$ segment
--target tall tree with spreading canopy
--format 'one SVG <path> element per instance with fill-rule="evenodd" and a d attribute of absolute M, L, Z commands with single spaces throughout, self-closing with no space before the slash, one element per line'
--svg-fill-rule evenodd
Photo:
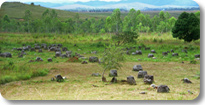
<path fill-rule="evenodd" d="M 75 32 L 77 35 L 78 31 L 78 26 L 79 20 L 80 18 L 79 13 L 76 13 L 74 17 L 75 21 Z"/>
<path fill-rule="evenodd" d="M 164 21 L 166 19 L 165 14 L 163 11 L 160 11 L 159 15 L 160 21 Z"/>
<path fill-rule="evenodd" d="M 25 13 L 24 20 L 27 21 L 27 27 L 29 33 L 30 31 L 30 23 L 29 25 L 31 18 L 31 14 L 30 10 L 26 10 Z"/>
<path fill-rule="evenodd" d="M 110 38 L 111 37 L 111 33 L 112 25 L 112 21 L 110 16 L 109 15 L 106 19 L 106 27 L 108 30 L 110 34 Z"/>
<path fill-rule="evenodd" d="M 112 14 L 111 18 L 113 23 L 116 27 L 116 33 L 118 36 L 120 27 L 121 20 L 121 16 L 120 18 L 121 14 L 120 9 L 115 9 Z"/>
<path fill-rule="evenodd" d="M 135 29 L 136 27 L 136 23 L 137 11 L 136 10 L 132 8 L 132 10 L 131 8 L 128 14 L 128 18 L 129 18 L 132 29 Z"/>
<path fill-rule="evenodd" d="M 175 24 L 174 28 L 173 26 L 172 33 L 174 34 L 172 34 L 174 38 L 184 39 L 184 41 L 189 42 L 191 42 L 193 40 L 198 40 L 200 37 L 200 21 L 196 16 L 195 14 L 191 13 L 191 14 L 184 12 L 179 16 L 179 17 Z"/>

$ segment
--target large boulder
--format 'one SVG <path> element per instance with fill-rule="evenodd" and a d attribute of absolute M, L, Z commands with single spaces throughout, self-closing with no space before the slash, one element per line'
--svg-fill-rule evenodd
<path fill-rule="evenodd" d="M 23 50 L 18 54 L 26 55 L 26 54 Z"/>
<path fill-rule="evenodd" d="M 39 49 L 38 52 L 43 52 L 43 50 L 41 49 Z"/>
<path fill-rule="evenodd" d="M 91 56 L 93 57 L 89 57 L 89 62 L 98 62 L 98 57 L 97 57 Z"/>
<path fill-rule="evenodd" d="M 155 56 L 152 54 L 148 54 L 148 58 L 151 58 Z"/>
<path fill-rule="evenodd" d="M 162 52 L 163 57 L 164 56 L 168 55 L 168 52 Z"/>
<path fill-rule="evenodd" d="M 102 76 L 98 73 L 94 73 L 90 76 L 97 76 L 95 77 Z"/>
<path fill-rule="evenodd" d="M 145 50 L 150 50 L 150 47 L 145 47 Z"/>
<path fill-rule="evenodd" d="M 60 75 L 56 75 L 55 77 L 57 82 L 61 82 L 64 81 L 63 77 Z"/>
<path fill-rule="evenodd" d="M 155 50 L 151 50 L 151 53 L 156 53 L 156 51 Z"/>
<path fill-rule="evenodd" d="M 139 71 L 138 74 L 138 78 L 144 78 L 145 75 L 147 75 L 147 71 Z"/>
<path fill-rule="evenodd" d="M 86 61 L 84 61 L 80 64 L 88 64 L 88 62 Z"/>
<path fill-rule="evenodd" d="M 40 49 L 42 47 L 38 46 L 35 46 L 35 49 Z"/>
<path fill-rule="evenodd" d="M 133 71 L 143 71 L 143 69 L 141 65 L 134 65 L 133 67 Z"/>
<path fill-rule="evenodd" d="M 56 51 L 56 47 L 50 47 L 49 50 L 52 51 Z"/>
<path fill-rule="evenodd" d="M 72 51 L 66 51 L 66 54 L 72 54 Z"/>
<path fill-rule="evenodd" d="M 43 48 L 48 45 L 44 43 L 42 45 L 41 43 L 41 48 Z"/>
<path fill-rule="evenodd" d="M 178 56 L 178 53 L 172 53 L 172 56 Z"/>
<path fill-rule="evenodd" d="M 61 56 L 61 52 L 56 52 L 55 55 L 56 57 L 60 57 Z"/>
<path fill-rule="evenodd" d="M 152 79 L 150 80 L 154 81 L 154 76 L 152 75 L 144 75 L 144 79 Z"/>
<path fill-rule="evenodd" d="M 61 55 L 62 58 L 66 58 L 69 57 L 65 54 L 61 54 Z"/>
<path fill-rule="evenodd" d="M 59 47 L 60 47 L 64 46 L 61 44 L 56 45 Z"/>
<path fill-rule="evenodd" d="M 142 51 L 140 50 L 138 51 L 137 49 L 136 54 L 138 55 L 142 55 Z"/>
<path fill-rule="evenodd" d="M 136 85 L 136 82 L 133 76 L 128 76 L 127 79 L 127 83 L 131 85 Z"/>
<path fill-rule="evenodd" d="M 132 55 L 137 55 L 136 52 L 132 52 Z"/>
<path fill-rule="evenodd" d="M 111 77 L 118 76 L 117 74 L 117 70 L 110 70 L 109 76 Z"/>
<path fill-rule="evenodd" d="M 30 49 L 27 47 L 23 47 L 22 50 L 27 51 Z"/>
<path fill-rule="evenodd" d="M 200 58 L 200 54 L 196 54 L 195 57 L 196 58 Z"/>
<path fill-rule="evenodd" d="M 52 58 L 48 58 L 47 60 L 48 62 L 52 62 Z"/>
<path fill-rule="evenodd" d="M 47 46 L 43 46 L 44 50 L 48 50 L 48 47 Z"/>
<path fill-rule="evenodd" d="M 159 87 L 158 85 L 157 92 L 160 93 L 168 93 L 170 90 L 168 86 L 166 85 L 160 85 Z"/>
<path fill-rule="evenodd" d="M 10 57 L 11 59 L 12 56 L 10 52 L 4 52 L 6 53 L 1 53 L 0 56 L 3 57 Z"/>
<path fill-rule="evenodd" d="M 171 50 L 172 54 L 174 51 L 172 48 Z"/>
<path fill-rule="evenodd" d="M 63 51 L 68 51 L 67 47 L 63 47 L 62 50 Z"/>
<path fill-rule="evenodd" d="M 34 51 L 35 52 L 36 51 L 35 48 L 30 48 L 30 51 Z"/>
<path fill-rule="evenodd" d="M 55 50 L 55 52 L 61 52 L 61 50 L 58 46 Z"/>
<path fill-rule="evenodd" d="M 30 49 L 31 47 L 31 45 L 28 45 L 27 48 Z"/>
<path fill-rule="evenodd" d="M 39 57 L 37 57 L 35 61 L 43 61 L 43 59 Z"/>
<path fill-rule="evenodd" d="M 22 51 L 22 48 L 18 48 L 15 50 L 19 51 Z"/>
<path fill-rule="evenodd" d="M 151 75 L 144 75 L 144 83 L 147 84 L 152 84 L 154 80 L 154 77 Z"/>
<path fill-rule="evenodd" d="M 193 83 L 187 78 L 185 78 L 180 81 L 183 81 L 183 83 Z"/>

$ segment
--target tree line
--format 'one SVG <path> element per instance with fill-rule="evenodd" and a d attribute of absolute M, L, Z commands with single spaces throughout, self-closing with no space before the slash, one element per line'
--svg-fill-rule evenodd
<path fill-rule="evenodd" d="M 3 32 L 17 32 L 38 33 L 53 33 L 64 34 L 71 33 L 75 34 L 92 33 L 119 33 L 127 31 L 138 32 L 157 32 L 162 33 L 167 32 L 171 32 L 177 20 L 175 17 L 171 17 L 169 13 L 168 12 L 160 11 L 160 13 L 152 18 L 147 14 L 143 14 L 140 10 L 136 11 L 135 9 L 131 9 L 128 14 L 129 15 L 125 16 L 122 20 L 121 16 L 121 12 L 120 9 L 115 9 L 112 14 L 105 19 L 97 19 L 93 18 L 89 19 L 80 19 L 80 17 L 78 13 L 75 14 L 74 18 L 69 18 L 65 21 L 60 21 L 58 15 L 55 10 L 51 10 L 47 9 L 42 14 L 41 18 L 39 19 L 32 19 L 32 14 L 30 10 L 25 10 L 25 13 L 22 20 L 10 19 L 8 15 L 4 15 L 0 20 L 0 31 Z M 197 15 L 197 13 L 194 14 Z"/>

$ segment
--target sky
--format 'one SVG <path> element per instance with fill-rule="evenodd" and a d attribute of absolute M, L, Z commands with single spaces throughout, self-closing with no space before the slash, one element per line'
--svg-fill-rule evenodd
<path fill-rule="evenodd" d="M 46 2 L 57 3 L 62 2 L 66 3 L 75 2 L 79 2 L 77 1 L 83 2 L 96 1 L 98 1 L 96 0 L 3 0 L 6 1 L 14 1 L 27 2 Z M 118 2 L 116 1 L 120 1 L 122 0 L 97 0 L 99 1 L 106 1 L 107 2 L 114 1 Z"/>

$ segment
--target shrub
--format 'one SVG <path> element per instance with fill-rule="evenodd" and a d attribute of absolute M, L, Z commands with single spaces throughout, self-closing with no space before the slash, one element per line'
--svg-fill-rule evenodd
<path fill-rule="evenodd" d="M 5 77 L 1 77 L 0 84 L 4 84 L 12 81 L 15 79 L 11 76 L 3 76 Z"/>
<path fill-rule="evenodd" d="M 43 69 L 45 70 L 41 70 L 33 71 L 32 73 L 32 77 L 43 76 L 47 75 L 49 71 L 48 69 Z"/>
<path fill-rule="evenodd" d="M 27 74 L 22 74 L 17 76 L 18 80 L 27 80 L 31 78 L 31 75 Z"/>
<path fill-rule="evenodd" d="M 154 37 L 153 42 L 157 42 L 157 38 L 156 40 Z"/>
<path fill-rule="evenodd" d="M 117 40 L 119 42 L 124 43 L 136 43 L 135 38 L 136 40 L 139 36 L 136 32 L 126 31 L 118 35 L 113 36 L 112 38 L 113 40 Z M 118 44 L 119 44 L 120 43 L 118 43 Z"/>

